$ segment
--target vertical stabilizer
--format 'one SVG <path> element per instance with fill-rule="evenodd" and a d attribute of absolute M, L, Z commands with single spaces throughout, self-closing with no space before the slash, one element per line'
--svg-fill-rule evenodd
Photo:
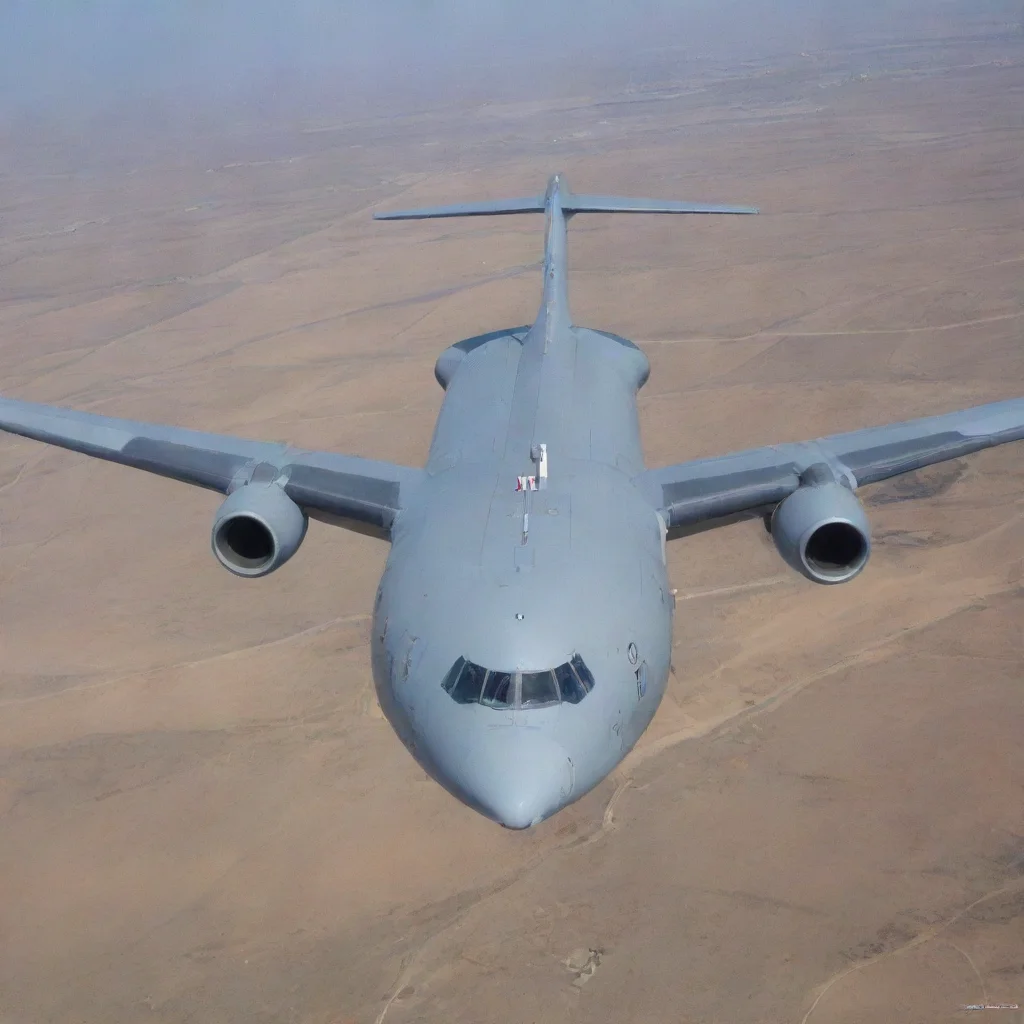
<path fill-rule="evenodd" d="M 741 214 L 756 214 L 756 207 L 696 203 L 603 195 L 572 195 L 562 174 L 555 174 L 551 178 L 544 196 L 430 207 L 373 214 L 376 219 L 415 219 L 545 212 L 546 220 L 543 297 L 535 329 L 543 335 L 545 347 L 555 331 L 571 326 L 568 300 L 567 277 L 567 218 L 577 213 Z"/>
<path fill-rule="evenodd" d="M 571 323 L 568 301 L 567 230 L 565 207 L 568 203 L 570 196 L 562 175 L 556 174 L 550 179 L 545 196 L 545 209 L 546 221 L 543 294 L 536 327 L 543 331 L 546 340 L 556 330 L 569 327 Z"/>

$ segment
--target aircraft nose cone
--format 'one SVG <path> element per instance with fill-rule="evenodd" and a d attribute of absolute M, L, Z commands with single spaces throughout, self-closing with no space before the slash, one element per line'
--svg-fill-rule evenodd
<path fill-rule="evenodd" d="M 553 740 L 533 730 L 512 726 L 486 730 L 465 761 L 465 785 L 473 799 L 488 816 L 509 829 L 526 829 L 553 813 L 569 801 L 574 781 L 572 764 L 566 752 Z"/>

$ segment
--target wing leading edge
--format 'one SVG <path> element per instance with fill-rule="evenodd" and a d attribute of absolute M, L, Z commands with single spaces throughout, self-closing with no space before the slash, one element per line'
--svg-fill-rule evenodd
<path fill-rule="evenodd" d="M 800 486 L 802 475 L 813 465 L 824 463 L 853 489 L 991 447 L 1024 438 L 1024 397 L 945 414 L 828 436 L 812 441 L 776 445 L 645 471 L 638 481 L 659 508 L 673 535 L 756 515 L 782 501 Z"/>
<path fill-rule="evenodd" d="M 225 494 L 255 478 L 279 480 L 288 496 L 312 517 L 364 533 L 387 537 L 409 489 L 421 479 L 421 470 L 336 453 L 301 450 L 282 444 L 242 439 L 176 427 L 156 425 L 0 397 L 0 430 Z"/>
<path fill-rule="evenodd" d="M 229 492 L 255 478 L 279 480 L 289 496 L 312 517 L 385 538 L 409 491 L 422 479 L 423 470 L 329 452 L 308 451 L 284 445 L 122 419 L 0 397 L 0 430 L 222 493 Z M 775 445 L 646 471 L 637 479 L 675 534 L 755 515 L 781 502 L 800 486 L 802 475 L 814 465 L 824 463 L 853 489 L 1004 443 L 1024 439 L 1024 397 L 951 413 L 833 435 L 810 441 Z"/>

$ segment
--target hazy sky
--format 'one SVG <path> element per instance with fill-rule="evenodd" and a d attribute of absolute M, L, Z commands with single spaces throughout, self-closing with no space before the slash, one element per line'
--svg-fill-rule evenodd
<path fill-rule="evenodd" d="M 848 37 L 898 24 L 928 23 L 943 12 L 1001 5 L 997 0 L 703 0 L 332 0 L 0 0 L 0 114 L 84 116 L 124 105 L 156 103 L 175 111 L 228 109 L 243 101 L 269 103 L 286 97 L 303 109 L 314 109 L 320 100 L 333 110 L 381 91 L 426 100 L 436 94 L 457 98 L 460 88 L 485 94 L 490 82 L 498 96 L 535 95 L 548 74 L 565 77 L 611 55 L 640 61 L 645 47 L 671 44 L 721 56 L 746 56 L 836 45 Z"/>

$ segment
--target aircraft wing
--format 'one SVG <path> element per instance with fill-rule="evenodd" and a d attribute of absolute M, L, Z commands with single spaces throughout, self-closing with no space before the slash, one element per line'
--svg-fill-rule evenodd
<path fill-rule="evenodd" d="M 310 516 L 373 535 L 387 536 L 394 518 L 403 505 L 403 493 L 416 485 L 422 474 L 420 470 L 328 452 L 311 452 L 276 443 L 255 441 L 175 427 L 150 424 L 0 397 L 0 430 L 222 493 L 257 477 L 266 482 L 279 478 L 286 493 Z"/>
<path fill-rule="evenodd" d="M 945 414 L 844 433 L 805 442 L 781 444 L 645 471 L 637 481 L 659 508 L 669 528 L 677 534 L 693 529 L 756 515 L 776 505 L 799 487 L 801 475 L 815 464 L 824 463 L 855 488 L 1004 443 L 1024 439 L 1024 397 Z"/>

